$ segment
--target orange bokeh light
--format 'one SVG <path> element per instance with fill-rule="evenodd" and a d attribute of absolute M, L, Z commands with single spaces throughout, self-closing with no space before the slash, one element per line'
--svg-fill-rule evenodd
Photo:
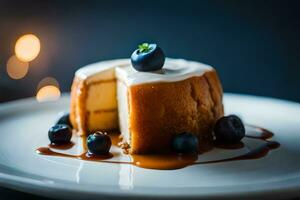
<path fill-rule="evenodd" d="M 7 62 L 6 68 L 7 70 L 7 74 L 13 79 L 21 79 L 26 76 L 26 75 L 28 71 L 29 63 L 25 62 L 24 62 L 20 60 L 15 56 L 11 56 Z"/>
<path fill-rule="evenodd" d="M 59 84 L 57 80 L 55 78 L 51 77 L 47 77 L 43 78 L 38 84 L 37 89 L 38 90 L 45 86 L 50 85 L 57 86 L 55 87 L 59 88 Z"/>
<path fill-rule="evenodd" d="M 29 62 L 35 59 L 38 55 L 40 51 L 41 45 L 40 46 L 40 41 L 38 37 L 32 34 L 27 34 L 22 36 L 17 40 L 17 41 L 15 45 L 15 53 L 19 60 L 23 61 L 24 62 Z"/>
<path fill-rule="evenodd" d="M 44 86 L 38 90 L 36 97 L 37 101 L 40 102 L 50 101 L 54 101 L 59 99 L 61 95 L 61 93 L 59 88 L 53 85 L 46 85 L 48 86 Z"/>

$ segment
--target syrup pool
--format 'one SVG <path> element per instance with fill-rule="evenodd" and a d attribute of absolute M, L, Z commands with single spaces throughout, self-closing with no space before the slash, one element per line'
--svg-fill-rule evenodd
<path fill-rule="evenodd" d="M 248 147 L 246 142 L 241 142 L 233 145 L 219 144 L 214 144 L 214 148 L 235 151 L 239 149 L 248 148 L 248 149 L 245 153 L 227 158 L 223 158 L 205 161 L 198 161 L 202 154 L 208 153 L 202 151 L 200 155 L 194 154 L 180 154 L 174 153 L 166 154 L 144 155 L 130 155 L 124 154 L 121 150 L 117 152 L 113 152 L 107 155 L 98 156 L 87 153 L 86 148 L 83 148 L 83 153 L 76 155 L 56 151 L 59 150 L 66 150 L 78 146 L 78 144 L 74 143 L 63 145 L 48 145 L 48 147 L 41 147 L 36 150 L 37 153 L 42 155 L 62 157 L 97 162 L 102 162 L 114 164 L 119 164 L 134 165 L 142 168 L 162 170 L 169 170 L 180 169 L 191 165 L 202 164 L 208 164 L 228 162 L 243 160 L 248 160 L 259 159 L 268 155 L 269 152 L 280 147 L 278 142 L 269 140 L 275 135 L 273 133 L 263 128 L 248 125 L 247 128 L 246 139 L 253 140 L 260 143 L 253 148 Z M 113 133 L 114 134 L 109 134 L 112 140 L 112 145 L 116 148 L 118 148 L 119 134 Z M 119 161 L 112 159 L 115 157 L 130 157 L 129 161 Z"/>

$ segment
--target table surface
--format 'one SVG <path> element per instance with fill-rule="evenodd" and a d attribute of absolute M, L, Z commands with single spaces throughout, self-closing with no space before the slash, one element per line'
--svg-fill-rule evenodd
<path fill-rule="evenodd" d="M 40 197 L 42 196 L 33 195 L 17 191 L 9 189 L 4 188 L 0 188 L 0 200 L 16 199 L 29 200 L 51 200 L 50 198 Z M 299 198 L 290 199 L 293 200 L 300 200 L 300 196 Z"/>
<path fill-rule="evenodd" d="M 46 200 L 50 200 L 50 198 L 40 197 L 42 196 L 32 195 L 27 193 L 16 191 L 11 189 L 3 188 L 0 187 L 0 198 L 1 200 L 14 199 L 31 200 L 39 200 L 41 199 Z"/>

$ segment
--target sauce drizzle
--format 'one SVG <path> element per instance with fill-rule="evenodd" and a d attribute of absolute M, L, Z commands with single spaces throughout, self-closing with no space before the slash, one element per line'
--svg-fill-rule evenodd
<path fill-rule="evenodd" d="M 83 153 L 79 155 L 74 155 L 57 152 L 51 149 L 55 149 L 66 150 L 72 148 L 75 144 L 73 143 L 65 145 L 55 145 L 51 144 L 47 147 L 41 147 L 36 150 L 37 153 L 43 155 L 63 157 L 73 158 L 81 160 L 94 161 L 99 162 L 119 164 L 129 164 L 137 166 L 143 168 L 152 169 L 167 170 L 178 169 L 183 168 L 190 165 L 203 164 L 208 164 L 228 162 L 242 160 L 248 160 L 257 159 L 261 158 L 265 156 L 272 150 L 276 149 L 281 145 L 275 141 L 269 141 L 269 139 L 275 135 L 271 132 L 262 128 L 250 125 L 246 125 L 257 131 L 250 131 L 251 134 L 246 135 L 246 137 L 252 139 L 259 140 L 263 143 L 245 153 L 241 155 L 229 158 L 215 160 L 205 161 L 198 161 L 198 154 L 179 154 L 175 153 L 167 154 L 141 155 L 119 155 L 122 156 L 128 156 L 131 158 L 129 162 L 108 160 L 116 155 L 111 154 L 99 156 L 94 155 L 88 153 L 85 148 Z M 242 142 L 233 145 L 231 144 L 226 144 L 214 143 L 214 147 L 224 149 L 229 149 L 231 150 L 244 148 L 247 145 Z M 119 139 L 119 135 L 115 134 L 111 134 L 112 142 L 114 146 L 117 146 Z"/>
<path fill-rule="evenodd" d="M 63 144 L 57 144 L 51 143 L 47 146 L 50 148 L 63 150 L 67 150 L 72 148 L 75 144 L 74 142 L 69 142 L 71 143 Z"/>

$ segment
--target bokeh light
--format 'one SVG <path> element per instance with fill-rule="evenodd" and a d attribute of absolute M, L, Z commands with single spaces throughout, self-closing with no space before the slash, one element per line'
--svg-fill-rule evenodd
<path fill-rule="evenodd" d="M 61 95 L 61 93 L 59 89 L 60 88 L 56 88 L 58 87 L 51 85 L 47 85 L 49 86 L 45 86 L 40 89 L 37 93 L 36 97 L 37 101 L 41 102 L 50 101 L 54 101 L 59 99 Z"/>
<path fill-rule="evenodd" d="M 51 77 L 46 77 L 40 81 L 37 87 L 37 92 L 36 97 L 37 101 L 41 102 L 50 101 L 54 101 L 59 99 L 61 95 L 60 89 L 59 88 L 59 84 L 56 79 L 55 79 Z"/>
<path fill-rule="evenodd" d="M 43 78 L 38 84 L 37 87 L 37 91 L 41 89 L 41 88 L 45 86 L 52 85 L 58 88 L 60 87 L 58 82 L 55 78 L 51 77 L 47 77 Z"/>
<path fill-rule="evenodd" d="M 21 79 L 26 76 L 26 75 L 28 71 L 29 64 L 28 62 L 24 62 L 20 60 L 15 56 L 11 56 L 7 62 L 6 68 L 7 70 L 7 74 L 13 79 Z"/>
<path fill-rule="evenodd" d="M 17 41 L 15 45 L 15 53 L 18 58 L 19 59 L 24 62 L 29 62 L 35 59 L 38 55 L 40 51 L 40 41 L 38 37 L 32 34 L 27 34 L 22 36 L 17 40 Z"/>

